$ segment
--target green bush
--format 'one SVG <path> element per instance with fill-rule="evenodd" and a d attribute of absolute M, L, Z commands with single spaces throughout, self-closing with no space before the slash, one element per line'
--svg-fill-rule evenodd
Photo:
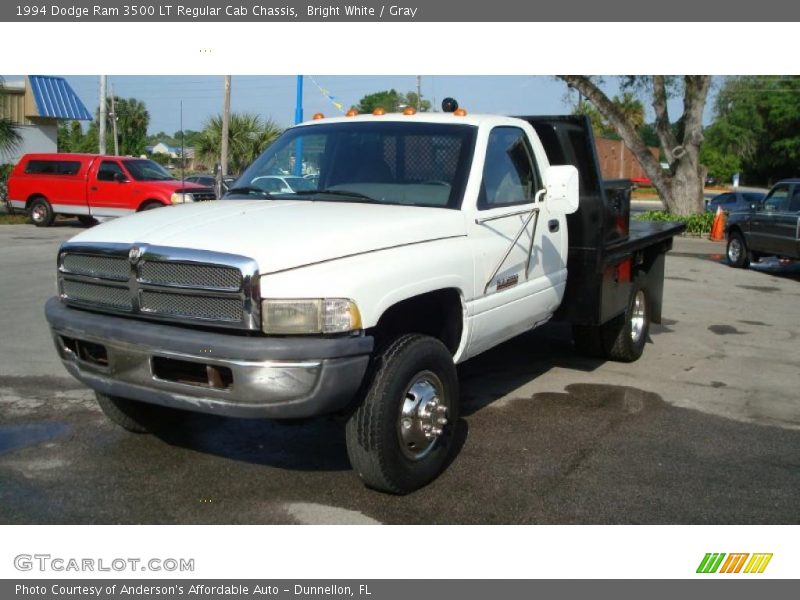
<path fill-rule="evenodd" d="M 0 164 L 0 206 L 4 206 L 7 210 L 9 207 L 7 203 L 7 181 L 10 174 L 13 169 L 14 165 L 10 164 Z"/>
<path fill-rule="evenodd" d="M 682 215 L 676 215 L 664 210 L 660 211 L 649 211 L 637 214 L 633 217 L 638 220 L 665 222 L 684 222 L 687 226 L 686 233 L 693 234 L 699 234 L 710 233 L 714 217 L 714 213 L 699 213 L 686 216 Z"/>

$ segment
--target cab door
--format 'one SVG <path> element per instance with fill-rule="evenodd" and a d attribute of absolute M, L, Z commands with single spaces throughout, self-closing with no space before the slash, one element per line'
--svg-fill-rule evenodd
<path fill-rule="evenodd" d="M 91 214 L 101 216 L 120 216 L 134 212 L 134 204 L 131 197 L 132 191 L 132 181 L 130 176 L 117 159 L 103 159 L 98 166 L 94 174 L 90 178 L 88 190 L 88 198 Z"/>
<path fill-rule="evenodd" d="M 791 191 L 791 186 L 785 183 L 775 185 L 764 200 L 763 208 L 753 214 L 751 221 L 751 228 L 748 243 L 752 250 L 778 254 L 781 252 L 781 229 L 780 225 L 781 217 L 785 215 L 788 207 Z"/>
<path fill-rule="evenodd" d="M 517 126 L 495 126 L 488 134 L 480 191 L 474 217 L 468 225 L 475 266 L 475 300 L 472 307 L 473 323 L 468 352 L 471 356 L 529 329 L 550 316 L 557 306 L 566 280 L 564 253 L 565 217 L 550 213 L 545 198 L 545 186 L 529 133 Z"/>

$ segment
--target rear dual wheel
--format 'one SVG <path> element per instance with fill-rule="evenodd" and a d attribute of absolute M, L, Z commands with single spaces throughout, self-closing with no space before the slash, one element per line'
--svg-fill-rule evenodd
<path fill-rule="evenodd" d="M 650 309 L 646 292 L 640 284 L 634 283 L 625 313 L 599 326 L 573 326 L 573 337 L 576 347 L 583 354 L 594 357 L 622 362 L 634 362 L 641 357 L 649 333 L 650 319 Z"/>

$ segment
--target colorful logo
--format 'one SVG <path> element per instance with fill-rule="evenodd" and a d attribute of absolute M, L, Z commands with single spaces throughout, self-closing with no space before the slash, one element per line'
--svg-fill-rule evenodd
<path fill-rule="evenodd" d="M 722 574 L 741 573 L 763 573 L 770 561 L 773 555 L 772 553 L 756 553 L 752 554 L 746 553 L 706 553 L 696 571 L 698 573 L 718 573 Z"/>

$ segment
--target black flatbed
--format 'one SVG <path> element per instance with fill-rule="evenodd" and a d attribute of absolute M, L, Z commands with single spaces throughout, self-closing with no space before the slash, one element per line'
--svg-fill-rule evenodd
<path fill-rule="evenodd" d="M 610 258 L 615 255 L 633 253 L 663 242 L 671 242 L 673 238 L 686 230 L 686 224 L 679 222 L 660 222 L 631 220 L 629 226 L 629 234 L 627 238 L 607 245 L 605 249 L 606 258 Z"/>
<path fill-rule="evenodd" d="M 569 245 L 567 264 L 568 277 L 564 297 L 555 317 L 582 326 L 601 326 L 626 311 L 629 304 L 632 290 L 638 286 L 646 291 L 652 321 L 658 323 L 661 318 L 665 254 L 672 248 L 672 239 L 686 229 L 685 223 L 640 221 L 630 219 L 631 184 L 630 180 L 603 180 L 599 167 L 591 123 L 586 116 L 522 116 L 535 130 L 552 165 L 572 165 L 577 168 L 579 177 L 579 209 L 567 217 Z"/>

